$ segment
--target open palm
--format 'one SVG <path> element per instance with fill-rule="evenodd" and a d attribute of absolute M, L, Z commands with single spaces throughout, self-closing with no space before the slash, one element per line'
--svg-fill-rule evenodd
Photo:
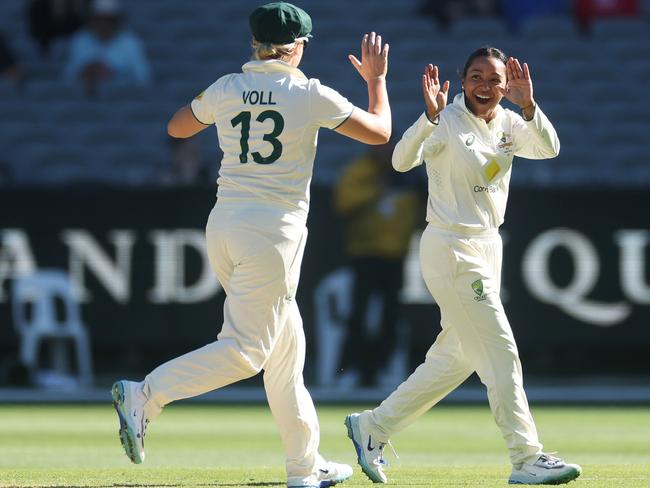
<path fill-rule="evenodd" d="M 432 120 L 446 107 L 450 82 L 447 79 L 441 87 L 438 75 L 438 67 L 430 64 L 425 67 L 422 77 L 422 82 L 423 94 L 428 116 Z"/>
<path fill-rule="evenodd" d="M 523 68 L 517 58 L 509 58 L 506 63 L 507 79 L 506 87 L 503 93 L 508 100 L 521 108 L 529 107 L 533 102 L 533 88 L 529 70 L 527 63 L 523 63 Z"/>

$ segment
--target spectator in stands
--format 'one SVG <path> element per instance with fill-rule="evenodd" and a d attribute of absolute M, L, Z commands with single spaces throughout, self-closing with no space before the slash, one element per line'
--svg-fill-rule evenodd
<path fill-rule="evenodd" d="M 346 249 L 354 275 L 353 302 L 339 369 L 347 378 L 359 379 L 363 386 L 375 385 L 384 365 L 390 361 L 397 341 L 397 324 L 399 316 L 399 293 L 402 287 L 402 272 L 404 260 L 408 251 L 411 236 L 418 222 L 419 200 L 413 186 L 408 184 L 409 176 L 392 171 L 391 160 L 394 143 L 372 147 L 362 156 L 354 160 L 344 171 L 335 188 L 335 207 L 345 220 Z M 379 328 L 371 332 L 367 319 L 374 296 L 381 302 Z"/>
<path fill-rule="evenodd" d="M 23 79 L 23 73 L 20 64 L 19 64 L 15 55 L 4 37 L 0 33 L 0 79 L 5 82 L 16 87 Z"/>
<path fill-rule="evenodd" d="M 591 21 L 596 18 L 601 17 L 632 17 L 640 15 L 640 8 L 637 0 L 575 0 L 574 5 L 574 10 L 576 19 L 583 32 L 588 32 Z"/>
<path fill-rule="evenodd" d="M 69 58 L 65 67 L 64 78 L 69 82 L 81 81 L 90 95 L 95 94 L 102 84 L 122 84 L 145 85 L 150 82 L 150 69 L 142 45 L 138 38 L 124 28 L 124 10 L 119 0 L 93 0 L 87 27 L 77 33 L 71 41 Z"/>
<path fill-rule="evenodd" d="M 43 55 L 48 55 L 52 41 L 59 37 L 67 37 L 81 28 L 88 13 L 89 0 L 30 0 L 27 11 L 30 35 L 38 44 Z"/>
<path fill-rule="evenodd" d="M 446 28 L 455 21 L 464 18 L 471 17 L 496 16 L 500 14 L 499 2 L 496 0 L 422 0 L 419 5 L 418 10 L 419 14 L 430 17 L 437 21 L 442 27 Z"/>
<path fill-rule="evenodd" d="M 193 138 L 177 138 L 169 137 L 169 143 L 171 150 L 171 166 L 165 170 L 161 176 L 161 184 L 168 186 L 183 186 L 204 185 L 215 182 L 210 181 L 208 169 L 202 159 L 201 149 L 198 140 Z"/>

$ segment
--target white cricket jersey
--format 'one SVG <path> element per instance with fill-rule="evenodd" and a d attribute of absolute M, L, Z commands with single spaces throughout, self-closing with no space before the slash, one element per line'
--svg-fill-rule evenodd
<path fill-rule="evenodd" d="M 428 193 L 427 222 L 436 227 L 465 234 L 477 233 L 497 228 L 503 223 L 509 188 L 513 157 L 518 156 L 530 159 L 542 159 L 553 158 L 559 154 L 560 144 L 554 128 L 537 105 L 532 120 L 526 122 L 519 114 L 497 105 L 495 118 L 488 123 L 476 116 L 466 107 L 462 92 L 440 114 L 437 125 L 430 122 L 425 113 L 406 131 L 394 150 L 392 164 L 397 171 L 405 172 L 425 161 L 428 178 Z"/>
<path fill-rule="evenodd" d="M 191 108 L 196 118 L 204 124 L 216 124 L 219 144 L 224 154 L 219 172 L 217 197 L 219 203 L 240 202 L 280 207 L 306 221 L 309 204 L 309 186 L 311 181 L 319 127 L 334 129 L 350 116 L 355 106 L 334 90 L 322 85 L 317 79 L 308 79 L 299 69 L 279 60 L 249 61 L 242 68 L 242 73 L 229 74 L 220 78 L 192 101 Z"/>

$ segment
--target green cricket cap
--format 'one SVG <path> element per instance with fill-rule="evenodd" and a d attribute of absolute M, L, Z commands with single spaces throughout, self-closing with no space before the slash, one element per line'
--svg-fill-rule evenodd
<path fill-rule="evenodd" d="M 255 9 L 251 14 L 249 18 L 249 22 L 253 36 L 258 41 L 263 43 L 282 44 L 287 44 L 292 43 L 297 39 L 307 37 L 311 37 L 312 24 L 311 17 L 303 10 L 288 2 L 273 2 L 261 6 Z"/>

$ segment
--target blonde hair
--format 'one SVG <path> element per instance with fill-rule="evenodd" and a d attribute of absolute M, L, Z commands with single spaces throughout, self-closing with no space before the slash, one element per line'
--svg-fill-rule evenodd
<path fill-rule="evenodd" d="M 253 50 L 252 59 L 258 60 L 275 59 L 280 59 L 290 57 L 294 52 L 299 42 L 294 42 L 289 44 L 277 45 L 279 44 L 263 43 L 258 41 L 253 37 L 251 41 L 251 46 Z"/>

